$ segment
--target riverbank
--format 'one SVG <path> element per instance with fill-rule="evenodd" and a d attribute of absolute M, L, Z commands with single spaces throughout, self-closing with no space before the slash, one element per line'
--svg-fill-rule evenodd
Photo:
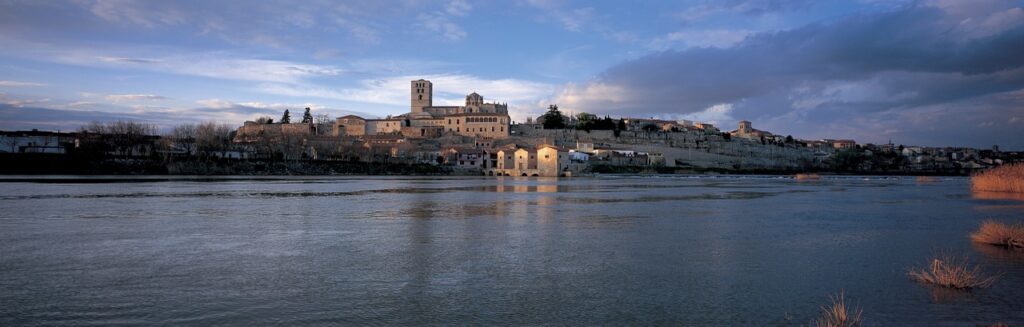
<path fill-rule="evenodd" d="M 238 159 L 187 157 L 165 158 L 156 157 L 106 158 L 58 154 L 0 154 L 0 175 L 206 175 L 279 176 L 325 175 L 479 175 L 476 171 L 469 169 L 459 169 L 445 165 L 326 160 L 300 160 Z M 607 165 L 593 164 L 582 174 L 697 174 L 746 175 L 757 174 L 790 175 L 809 172 L 824 174 L 849 175 L 924 176 L 966 176 L 971 174 L 972 170 L 951 169 L 947 170 L 824 170 L 749 168 L 637 166 Z"/>

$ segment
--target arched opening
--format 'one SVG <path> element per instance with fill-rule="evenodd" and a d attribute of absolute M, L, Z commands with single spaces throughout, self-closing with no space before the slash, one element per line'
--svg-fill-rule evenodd
<path fill-rule="evenodd" d="M 525 173 L 522 173 L 521 177 L 527 177 L 529 176 Z"/>
<path fill-rule="evenodd" d="M 488 174 L 488 176 L 494 176 L 494 172 L 493 171 L 489 171 Z"/>
<path fill-rule="evenodd" d="M 536 174 L 531 175 L 534 177 L 539 177 L 539 175 L 535 173 Z"/>

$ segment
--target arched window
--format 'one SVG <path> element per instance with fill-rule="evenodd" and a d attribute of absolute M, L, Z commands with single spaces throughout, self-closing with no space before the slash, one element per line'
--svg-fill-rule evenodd
<path fill-rule="evenodd" d="M 419 100 L 422 100 L 423 96 L 422 98 L 422 95 L 419 95 Z"/>

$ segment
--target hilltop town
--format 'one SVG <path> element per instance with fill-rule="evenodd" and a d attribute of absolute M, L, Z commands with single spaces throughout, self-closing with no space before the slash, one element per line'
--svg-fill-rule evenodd
<path fill-rule="evenodd" d="M 0 131 L 0 154 L 8 164 L 2 173 L 96 173 L 247 174 L 424 173 L 498 176 L 574 176 L 583 174 L 652 172 L 669 173 L 766 173 L 818 171 L 844 173 L 894 174 L 963 174 L 1011 162 L 1024 161 L 1024 154 L 991 149 L 918 147 L 889 144 L 862 144 L 846 139 L 807 140 L 756 129 L 751 121 L 740 121 L 736 129 L 726 130 L 702 121 L 599 117 L 588 113 L 565 115 L 553 104 L 544 115 L 518 123 L 511 120 L 506 103 L 486 102 L 483 96 L 474 92 L 467 95 L 463 106 L 434 106 L 432 82 L 421 79 L 410 82 L 410 112 L 379 118 L 350 115 L 340 117 L 314 116 L 308 107 L 299 121 L 294 123 L 288 110 L 277 122 L 270 116 L 246 122 L 239 128 L 211 123 L 180 125 L 159 136 L 155 126 L 138 122 L 92 123 L 73 133 L 35 131 Z M 90 168 L 76 169 L 75 164 Z"/>

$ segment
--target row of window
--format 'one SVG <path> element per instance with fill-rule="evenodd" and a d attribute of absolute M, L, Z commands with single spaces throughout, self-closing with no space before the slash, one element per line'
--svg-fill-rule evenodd
<path fill-rule="evenodd" d="M 467 132 L 486 132 L 486 128 L 482 127 L 475 129 L 475 130 L 471 128 L 467 128 Z M 504 132 L 504 128 L 503 126 L 497 129 L 496 128 L 492 126 L 490 129 L 491 132 L 499 131 L 500 132 Z M 455 128 L 454 131 L 456 132 L 461 132 L 461 128 Z M 453 129 L 449 128 L 449 131 L 453 131 Z"/>
<path fill-rule="evenodd" d="M 493 123 L 494 122 L 498 122 L 498 118 L 496 117 L 468 117 L 467 120 L 468 123 L 479 122 L 489 122 Z"/>

